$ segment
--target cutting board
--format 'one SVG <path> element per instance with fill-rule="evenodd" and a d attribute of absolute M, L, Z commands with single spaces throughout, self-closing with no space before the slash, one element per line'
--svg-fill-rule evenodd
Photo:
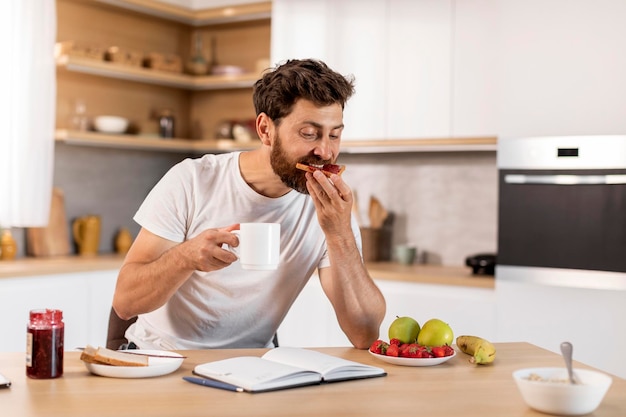
<path fill-rule="evenodd" d="M 48 225 L 46 227 L 34 228 L 27 228 L 27 233 L 26 237 L 27 243 L 27 254 L 30 256 L 40 257 L 70 255 L 70 249 L 69 226 L 65 211 L 64 198 L 64 192 L 59 188 L 54 188 L 52 194 L 52 198 Z"/>

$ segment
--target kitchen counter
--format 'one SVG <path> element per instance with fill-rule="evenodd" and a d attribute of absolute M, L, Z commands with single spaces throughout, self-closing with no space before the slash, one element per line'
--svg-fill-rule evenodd
<path fill-rule="evenodd" d="M 426 264 L 405 265 L 391 262 L 378 262 L 376 263 L 368 263 L 367 268 L 373 278 L 379 280 L 396 281 L 427 284 L 461 286 L 465 287 L 486 288 L 491 289 L 495 288 L 495 281 L 493 276 L 473 275 L 470 267 L 458 266 L 426 265 Z"/>
<path fill-rule="evenodd" d="M 55 274 L 97 271 L 114 270 L 119 269 L 123 261 L 123 256 L 115 254 L 109 255 L 87 256 L 65 256 L 42 258 L 29 257 L 16 259 L 9 261 L 0 261 L 0 279 L 30 276 L 37 276 Z"/>
<path fill-rule="evenodd" d="M 365 350 L 343 347 L 314 349 L 332 355 L 384 368 L 389 375 L 385 377 L 325 384 L 257 394 L 238 393 L 190 384 L 182 380 L 197 364 L 237 356 L 261 356 L 267 349 L 228 349 L 180 351 L 186 357 L 180 369 L 166 376 L 141 379 L 119 379 L 95 376 L 88 373 L 77 352 L 65 352 L 64 377 L 50 380 L 33 380 L 26 377 L 24 369 L 24 353 L 0 353 L 0 371 L 13 382 L 11 388 L 0 390 L 0 398 L 3 414 L 14 417 L 55 416 L 69 417 L 90 415 L 123 417 L 128 416 L 147 415 L 152 417 L 177 415 L 190 417 L 212 415 L 227 416 L 352 416 L 411 415 L 484 417 L 497 416 L 546 416 L 531 409 L 524 403 L 511 375 L 515 369 L 539 366 L 563 366 L 562 356 L 527 343 L 496 343 L 498 355 L 495 364 L 488 366 L 476 366 L 468 362 L 469 356 L 460 353 L 444 364 L 428 367 L 408 367 L 386 364 L 373 357 Z M 594 416 L 619 417 L 626 415 L 626 381 L 613 376 L 613 384 Z M 590 368 L 577 362 L 575 367 Z"/>
<path fill-rule="evenodd" d="M 421 264 L 411 265 L 403 265 L 391 262 L 377 262 L 366 264 L 371 276 L 378 280 L 398 281 L 428 284 L 484 288 L 494 288 L 495 284 L 492 276 L 473 276 L 469 267 L 457 266 L 425 265 Z M 27 276 L 33 276 L 66 273 L 112 270 L 119 269 L 123 261 L 123 256 L 112 254 L 110 255 L 88 256 L 68 256 L 44 258 L 27 257 L 9 261 L 0 261 L 0 279 Z"/>

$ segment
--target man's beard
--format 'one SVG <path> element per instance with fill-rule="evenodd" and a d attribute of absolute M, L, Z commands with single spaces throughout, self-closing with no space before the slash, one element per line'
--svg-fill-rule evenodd
<path fill-rule="evenodd" d="M 276 134 L 270 157 L 270 162 L 274 172 L 281 180 L 284 184 L 298 192 L 305 194 L 309 194 L 306 185 L 306 181 L 305 172 L 296 168 L 296 163 L 322 165 L 333 162 L 318 158 L 314 156 L 309 156 L 296 160 L 290 160 L 283 147 L 279 136 Z"/>

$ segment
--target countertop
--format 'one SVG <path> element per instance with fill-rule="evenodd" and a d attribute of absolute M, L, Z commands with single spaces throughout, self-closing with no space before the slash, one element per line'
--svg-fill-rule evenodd
<path fill-rule="evenodd" d="M 88 373 L 77 352 L 65 352 L 64 374 L 61 378 L 49 380 L 35 380 L 25 377 L 24 352 L 0 353 L 0 371 L 13 382 L 10 388 L 0 390 L 0 402 L 3 415 L 15 417 L 56 416 L 68 417 L 93 415 L 122 417 L 151 416 L 272 416 L 409 416 L 413 415 L 483 417 L 499 416 L 517 417 L 546 416 L 531 409 L 523 402 L 512 377 L 512 372 L 520 368 L 552 366 L 563 367 L 562 356 L 528 343 L 497 343 L 497 360 L 490 366 L 480 366 L 469 363 L 467 355 L 460 353 L 441 365 L 425 367 L 410 367 L 387 364 L 370 355 L 367 351 L 344 347 L 313 349 L 335 356 L 384 368 L 388 375 L 384 377 L 332 383 L 257 394 L 239 393 L 194 385 L 183 381 L 181 377 L 190 375 L 197 364 L 236 356 L 261 356 L 267 349 L 226 349 L 179 351 L 186 357 L 180 369 L 168 375 L 141 379 L 119 379 L 95 376 Z M 602 403 L 593 415 L 599 417 L 623 417 L 626 413 L 626 380 L 613 376 L 613 382 Z M 576 362 L 576 368 L 591 368 Z"/>
<path fill-rule="evenodd" d="M 397 281 L 439 285 L 446 285 L 492 289 L 496 286 L 492 276 L 473 276 L 469 267 L 459 266 L 424 265 L 425 264 L 406 265 L 390 262 L 366 263 L 372 278 L 379 280 Z M 70 256 L 43 258 L 27 257 L 9 261 L 0 261 L 0 279 L 9 278 L 81 272 L 115 270 L 119 269 L 123 261 L 123 256 L 113 254 L 109 255 L 87 256 Z"/>

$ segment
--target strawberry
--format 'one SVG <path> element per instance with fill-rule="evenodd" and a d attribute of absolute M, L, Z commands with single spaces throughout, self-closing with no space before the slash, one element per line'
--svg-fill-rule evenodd
<path fill-rule="evenodd" d="M 404 343 L 399 346 L 399 356 L 403 357 L 407 357 L 408 355 L 408 350 L 410 346 L 410 344 L 406 343 Z"/>
<path fill-rule="evenodd" d="M 373 342 L 369 349 L 371 352 L 384 355 L 389 345 L 384 341 L 379 339 Z"/>
<path fill-rule="evenodd" d="M 419 357 L 418 354 L 420 347 L 418 344 L 412 343 L 414 344 L 410 344 L 407 350 L 406 355 L 406 356 L 411 358 L 415 358 Z"/>
<path fill-rule="evenodd" d="M 433 356 L 433 354 L 426 349 L 425 348 L 423 349 L 418 349 L 416 356 L 418 358 L 432 358 Z"/>
<path fill-rule="evenodd" d="M 451 346 L 447 345 L 444 346 L 445 352 L 445 356 L 451 356 L 453 355 L 455 351 L 454 350 Z"/>
<path fill-rule="evenodd" d="M 397 345 L 389 345 L 389 346 L 386 350 L 386 354 L 387 356 L 391 356 L 398 357 L 399 355 L 399 346 Z"/>
<path fill-rule="evenodd" d="M 431 351 L 435 357 L 442 357 L 446 356 L 446 351 L 445 346 L 434 346 L 436 347 L 431 347 Z"/>
<path fill-rule="evenodd" d="M 399 339 L 395 338 L 392 338 L 389 343 L 391 345 L 398 345 L 398 346 L 402 345 L 402 343 Z"/>

